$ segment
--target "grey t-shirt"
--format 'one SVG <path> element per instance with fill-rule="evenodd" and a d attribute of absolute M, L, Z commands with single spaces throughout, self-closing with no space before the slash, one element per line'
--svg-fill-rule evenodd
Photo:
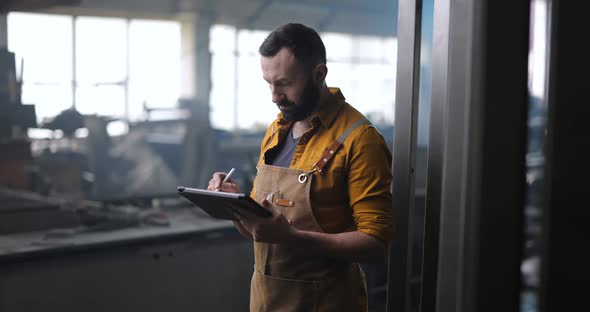
<path fill-rule="evenodd" d="M 291 128 L 289 132 L 282 141 L 277 147 L 278 149 L 273 159 L 269 159 L 269 164 L 275 166 L 288 168 L 290 165 L 297 144 L 300 138 L 293 138 L 293 128 Z"/>

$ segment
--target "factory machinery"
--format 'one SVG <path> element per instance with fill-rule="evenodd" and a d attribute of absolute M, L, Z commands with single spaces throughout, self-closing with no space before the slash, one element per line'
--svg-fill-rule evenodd
<path fill-rule="evenodd" d="M 4 49 L 0 51 L 0 172 L 0 304 L 0 311 L 165 311 L 237 311 L 247 309 L 250 277 L 253 263 L 251 244 L 237 233 L 230 222 L 212 219 L 175 194 L 177 184 L 202 185 L 216 165 L 213 153 L 223 153 L 224 147 L 214 148 L 209 137 L 213 133 L 208 123 L 196 114 L 186 119 L 131 124 L 127 136 L 110 137 L 105 129 L 114 118 L 82 115 L 72 108 L 63 112 L 51 120 L 37 124 L 33 105 L 22 105 L 20 98 L 22 79 L 16 75 L 14 54 Z M 27 135 L 28 128 L 46 128 L 61 135 L 50 139 L 30 140 Z M 88 134 L 82 138 L 75 135 L 77 129 L 86 129 Z M 247 168 L 242 168 L 244 173 L 242 181 L 247 182 Z M 181 105 L 195 105 L 188 100 L 182 100 Z M 202 166 L 194 165 L 189 159 L 197 160 Z"/>

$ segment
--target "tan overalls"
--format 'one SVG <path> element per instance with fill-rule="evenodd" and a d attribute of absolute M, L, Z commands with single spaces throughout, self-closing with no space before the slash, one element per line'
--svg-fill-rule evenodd
<path fill-rule="evenodd" d="M 250 311 L 299 311 L 303 312 L 324 311 L 360 311 L 364 310 L 359 301 L 359 295 L 362 288 L 361 272 L 358 265 L 347 261 L 310 255 L 304 248 L 298 248 L 286 245 L 254 242 L 255 268 L 251 282 Z M 368 123 L 365 118 L 355 123 L 332 144 L 310 171 L 306 171 L 266 165 L 263 160 L 259 163 L 254 192 L 257 201 L 267 198 L 280 209 L 290 224 L 300 230 L 319 232 L 323 232 L 314 216 L 310 203 L 310 187 L 314 174 L 320 174 L 323 167 L 352 131 L 361 124 Z"/>

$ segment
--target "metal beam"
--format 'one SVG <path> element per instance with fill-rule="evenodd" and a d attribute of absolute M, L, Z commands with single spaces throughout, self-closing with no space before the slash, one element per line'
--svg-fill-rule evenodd
<path fill-rule="evenodd" d="M 387 10 L 388 6 L 385 4 L 394 3 L 394 1 L 382 1 L 379 3 L 374 3 L 377 1 L 370 1 L 371 5 L 368 5 L 369 2 L 363 1 L 359 1 L 359 3 L 367 3 L 367 5 L 355 5 L 339 3 L 331 4 L 313 0 L 300 0 L 296 1 L 290 0 L 275 0 L 276 3 L 281 4 L 298 5 L 304 7 L 329 11 L 336 8 L 341 12 L 351 13 L 365 15 L 370 15 L 386 17 L 390 17 L 395 16 L 394 11 L 387 15 Z M 395 6 L 391 4 L 391 8 L 395 11 Z"/>
<path fill-rule="evenodd" d="M 398 33 L 398 48 L 395 117 L 395 125 L 393 149 L 393 205 L 396 224 L 396 236 L 390 247 L 387 293 L 387 312 L 410 312 L 410 289 L 409 284 L 412 271 L 412 253 L 414 241 L 414 223 L 415 211 L 414 207 L 415 189 L 415 171 L 420 71 L 420 56 L 422 0 L 399 0 Z"/>
<path fill-rule="evenodd" d="M 286 5 L 294 7 L 299 7 L 309 9 L 325 11 L 326 15 L 316 27 L 321 32 L 334 19 L 339 15 L 348 15 L 352 14 L 357 15 L 367 15 L 382 18 L 395 18 L 396 14 L 395 7 L 392 5 L 392 11 L 388 13 L 384 8 L 386 8 L 385 2 L 381 2 L 380 4 L 370 6 L 339 4 L 336 5 L 314 1 L 305 0 L 301 1 L 283 0 L 266 0 L 261 2 L 254 10 L 252 14 L 243 20 L 240 24 L 238 28 L 246 28 L 250 29 L 254 28 L 257 22 L 263 15 L 267 9 L 274 5 Z"/>
<path fill-rule="evenodd" d="M 332 22 L 339 12 L 340 10 L 337 8 L 333 8 L 333 9 L 329 11 L 321 21 L 317 24 L 316 29 L 319 33 L 325 31 L 326 27 Z"/>
<path fill-rule="evenodd" d="M 469 132 L 467 124 L 469 111 L 477 113 L 476 109 L 471 109 L 469 98 L 473 86 L 470 81 L 469 70 L 471 68 L 470 47 L 472 32 L 470 27 L 459 28 L 461 22 L 470 25 L 473 21 L 473 5 L 463 0 L 454 14 L 465 17 L 458 23 L 450 19 L 451 7 L 454 1 L 446 0 L 435 1 L 433 64 L 433 105 L 441 116 L 437 119 L 446 119 L 446 126 L 441 131 L 440 138 L 445 149 L 441 150 L 443 161 L 438 164 L 444 167 L 440 176 L 438 220 L 437 229 L 441 229 L 436 233 L 438 249 L 430 277 L 433 286 L 439 286 L 431 290 L 427 311 L 460 311 L 462 279 L 456 277 L 462 273 L 464 261 L 462 251 L 463 246 L 462 227 L 465 223 L 465 201 L 464 182 L 467 175 L 468 154 L 464 150 L 464 143 Z M 449 68 L 449 63 L 455 64 L 454 68 Z"/>
<path fill-rule="evenodd" d="M 254 23 L 257 21 L 267 8 L 271 6 L 275 0 L 263 0 L 250 16 L 247 17 L 242 24 L 245 26 L 242 28 L 246 28 L 248 29 L 253 28 Z"/>
<path fill-rule="evenodd" d="M 420 311 L 434 312 L 437 293 L 436 288 L 439 245 L 440 213 L 442 178 L 443 146 L 445 123 L 444 115 L 447 98 L 448 58 L 449 23 L 448 4 L 449 0 L 442 0 L 433 2 L 434 10 L 433 23 L 431 96 L 429 125 L 426 188 L 424 226 L 424 233 L 420 298 Z"/>

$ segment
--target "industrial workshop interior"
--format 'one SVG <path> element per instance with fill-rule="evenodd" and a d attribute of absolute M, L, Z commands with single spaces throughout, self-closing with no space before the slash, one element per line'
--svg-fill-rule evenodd
<path fill-rule="evenodd" d="M 587 71 L 582 1 L 534 0 L 517 1 L 461 0 L 1 0 L 0 5 L 0 312 L 75 311 L 145 312 L 160 311 L 344 311 L 318 304 L 312 309 L 299 306 L 295 287 L 276 290 L 274 305 L 253 304 L 256 246 L 281 244 L 252 242 L 238 228 L 239 221 L 217 218 L 179 194 L 179 186 L 206 190 L 215 172 L 229 172 L 242 193 L 249 194 L 257 177 L 263 140 L 280 111 L 274 101 L 275 88 L 263 75 L 265 59 L 279 57 L 262 55 L 262 43 L 279 26 L 289 23 L 304 24 L 318 33 L 325 47 L 325 86 L 339 88 L 348 103 L 364 116 L 382 137 L 388 154 L 389 202 L 392 232 L 389 242 L 370 237 L 385 249 L 382 257 L 350 262 L 362 277 L 362 304 L 347 311 L 430 312 L 544 312 L 587 311 L 588 269 L 588 201 L 590 145 L 588 123 Z M 310 175 L 335 174 L 346 184 L 355 179 L 350 171 L 314 171 Z M 320 302 L 330 291 L 307 294 Z M 327 168 L 346 161 L 337 154 Z"/>

